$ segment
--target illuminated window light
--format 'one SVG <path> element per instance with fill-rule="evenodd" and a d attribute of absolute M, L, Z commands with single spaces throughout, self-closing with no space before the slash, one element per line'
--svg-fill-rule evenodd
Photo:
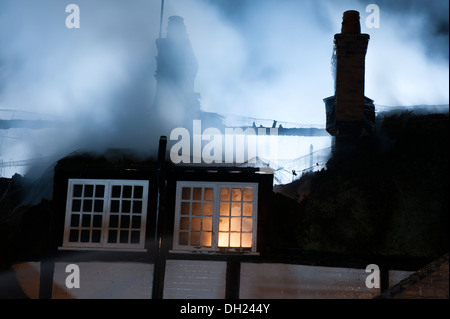
<path fill-rule="evenodd" d="M 174 230 L 174 250 L 212 251 L 243 251 L 256 252 L 256 245 L 257 191 L 258 185 L 254 183 L 177 182 L 176 212 Z"/>

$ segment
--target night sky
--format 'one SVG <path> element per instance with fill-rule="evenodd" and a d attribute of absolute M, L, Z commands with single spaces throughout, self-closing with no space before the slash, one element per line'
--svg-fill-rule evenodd
<path fill-rule="evenodd" d="M 343 11 L 358 10 L 361 15 L 361 30 L 371 36 L 366 59 L 366 95 L 382 106 L 440 105 L 449 103 L 449 21 L 448 16 L 449 2 L 440 0 L 365 1 L 349 0 L 338 1 L 326 0 L 166 0 L 163 28 L 163 38 L 169 15 L 179 15 L 183 17 L 199 66 L 194 90 L 201 95 L 201 108 L 207 111 L 303 124 L 325 124 L 325 111 L 322 99 L 335 94 L 330 64 L 334 34 L 340 32 Z M 54 130 L 27 131 L 15 130 L 0 130 L 0 158 L 4 161 L 22 160 L 69 152 L 87 145 L 148 148 L 157 144 L 158 134 L 154 134 L 148 123 L 155 92 L 156 48 L 155 41 L 159 33 L 160 0 L 75 0 L 71 1 L 49 0 L 0 0 L 0 110 L 18 110 L 36 113 L 0 112 L 0 120 L 23 117 L 64 120 L 71 124 L 56 134 Z M 80 29 L 66 29 L 66 7 L 71 2 L 80 7 Z M 380 28 L 366 27 L 366 5 L 374 3 L 380 8 Z"/>

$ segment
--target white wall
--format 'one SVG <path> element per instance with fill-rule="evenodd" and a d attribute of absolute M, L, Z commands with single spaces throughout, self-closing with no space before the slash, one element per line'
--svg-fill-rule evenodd
<path fill-rule="evenodd" d="M 363 269 L 309 266 L 286 264 L 263 264 L 241 263 L 241 275 L 240 298 L 245 299 L 262 299 L 266 298 L 275 299 L 312 299 L 317 298 L 321 299 L 348 298 L 372 298 L 380 293 L 380 289 L 370 289 L 366 288 L 365 283 L 368 273 Z"/>
<path fill-rule="evenodd" d="M 88 299 L 92 298 L 97 299 L 150 299 L 152 291 L 153 271 L 153 265 L 144 263 L 124 262 L 84 262 L 76 263 L 80 271 L 80 288 L 67 288 L 65 282 L 70 273 L 66 273 L 66 266 L 70 263 L 57 262 L 55 264 L 52 294 L 52 299 Z"/>
<path fill-rule="evenodd" d="M 273 263 L 269 264 L 247 263 L 241 263 L 240 298 L 245 299 L 253 298 L 258 299 L 279 299 L 350 298 L 372 298 L 380 293 L 380 289 L 369 289 L 364 286 L 368 274 L 362 269 L 308 266 L 301 265 Z M 57 299 L 77 298 L 82 299 L 114 299 L 118 298 L 145 299 L 151 298 L 152 289 L 153 265 L 141 263 L 125 262 L 83 262 L 77 263 L 80 270 L 80 288 L 67 289 L 65 283 L 68 274 L 64 271 L 69 263 L 56 262 L 55 265 L 52 298 Z M 164 291 L 164 299 L 221 299 L 225 298 L 226 274 L 226 262 L 210 261 L 178 260 L 167 260 Z M 13 269 L 18 282 L 25 295 L 32 299 L 39 299 L 40 267 L 39 261 L 14 264 Z M 411 274 L 411 271 L 389 270 L 389 287 L 394 285 Z"/>
<path fill-rule="evenodd" d="M 164 299 L 225 299 L 226 262 L 210 261 L 180 260 L 167 260 L 166 267 L 164 290 Z"/>

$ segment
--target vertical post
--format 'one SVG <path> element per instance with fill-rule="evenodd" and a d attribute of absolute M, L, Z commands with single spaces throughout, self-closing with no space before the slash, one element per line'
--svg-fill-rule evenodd
<path fill-rule="evenodd" d="M 39 299 L 50 299 L 52 298 L 52 294 L 53 278 L 54 272 L 55 262 L 53 258 L 49 258 L 48 254 L 46 254 L 46 258 L 42 259 L 41 262 L 40 276 L 39 295 Z"/>
<path fill-rule="evenodd" d="M 162 236 L 163 224 L 160 217 L 164 217 L 165 191 L 165 185 L 164 166 L 167 141 L 167 136 L 161 136 L 159 143 L 157 170 L 157 176 L 158 190 L 157 207 L 155 229 L 155 235 L 156 255 L 153 276 L 152 299 L 162 299 L 163 295 L 164 281 L 166 258 L 165 253 L 162 253 Z"/>
<path fill-rule="evenodd" d="M 162 0 L 161 3 L 161 9 L 160 20 L 160 24 L 159 37 L 161 40 L 162 34 L 162 26 L 163 22 L 164 6 L 164 0 Z"/>
<path fill-rule="evenodd" d="M 165 185 L 164 166 L 166 149 L 167 143 L 167 136 L 161 136 L 159 143 L 158 155 L 157 164 L 157 170 L 156 174 L 158 191 L 157 206 L 155 229 L 155 243 L 159 243 L 160 238 L 159 229 L 159 222 L 160 224 L 159 218 L 164 207 L 163 196 L 164 198 Z"/>
<path fill-rule="evenodd" d="M 232 259 L 227 261 L 226 276 L 226 285 L 225 298 L 228 299 L 239 299 L 240 286 L 240 282 L 241 262 L 238 260 L 234 260 Z"/>
<path fill-rule="evenodd" d="M 389 269 L 387 265 L 383 264 L 382 264 L 380 268 L 380 291 L 382 294 L 385 290 L 389 289 Z"/>

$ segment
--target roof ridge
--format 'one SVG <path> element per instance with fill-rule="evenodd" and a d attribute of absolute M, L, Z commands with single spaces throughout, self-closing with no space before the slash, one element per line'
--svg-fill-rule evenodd
<path fill-rule="evenodd" d="M 421 280 L 439 269 L 443 265 L 449 262 L 449 253 L 447 253 L 436 259 L 417 271 L 413 273 L 395 285 L 383 292 L 378 296 L 373 299 L 387 299 L 391 298 L 400 293 Z"/>

